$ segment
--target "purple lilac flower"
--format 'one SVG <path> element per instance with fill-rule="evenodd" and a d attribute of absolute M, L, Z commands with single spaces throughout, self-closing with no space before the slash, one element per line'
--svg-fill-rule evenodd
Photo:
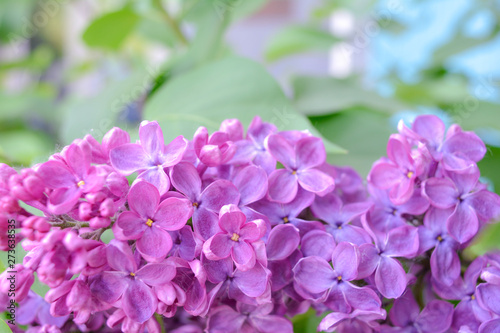
<path fill-rule="evenodd" d="M 137 249 L 143 257 L 151 261 L 157 261 L 165 258 L 172 247 L 172 239 L 167 231 L 175 231 L 181 229 L 192 215 L 193 208 L 188 200 L 177 198 L 168 198 L 160 203 L 160 195 L 156 187 L 146 181 L 141 181 L 133 185 L 128 195 L 128 202 L 130 210 L 120 214 L 117 220 L 117 224 L 123 231 L 123 235 L 128 239 L 137 240 Z"/>
<path fill-rule="evenodd" d="M 317 221 L 312 221 L 299 218 L 298 217 L 306 208 L 310 206 L 314 199 L 314 194 L 303 189 L 299 189 L 295 198 L 290 202 L 286 204 L 274 202 L 264 199 L 252 204 L 249 206 L 267 217 L 272 225 L 291 223 L 298 228 L 302 235 L 309 231 L 317 229 L 324 230 L 323 224 Z"/>
<path fill-rule="evenodd" d="M 152 316 L 156 309 L 158 299 L 150 287 L 160 285 L 173 279 L 175 275 L 175 268 L 171 265 L 163 263 L 154 263 L 138 268 L 138 265 L 130 248 L 126 243 L 112 240 L 106 251 L 108 263 L 112 270 L 106 271 L 98 275 L 91 280 L 90 289 L 93 294 L 100 300 L 109 304 L 112 304 L 121 299 L 121 306 L 126 315 L 135 322 L 142 323 L 148 320 Z"/>
<path fill-rule="evenodd" d="M 334 268 L 325 260 L 319 257 L 312 256 L 301 259 L 293 269 L 297 292 L 306 298 L 313 299 L 329 300 L 334 311 L 348 312 L 352 309 L 357 309 L 369 311 L 375 311 L 380 308 L 381 303 L 379 298 L 373 290 L 367 287 L 358 287 L 349 282 L 356 279 L 358 275 L 358 266 L 360 258 L 359 252 L 356 246 L 346 242 L 337 245 L 334 251 L 331 260 Z"/>
<path fill-rule="evenodd" d="M 344 205 L 339 197 L 336 194 L 330 193 L 322 197 L 316 197 L 311 207 L 313 214 L 317 217 L 328 223 L 327 231 L 331 233 L 337 243 L 345 241 L 359 245 L 370 242 L 371 240 L 370 235 L 362 228 L 349 223 L 368 211 L 372 204 L 371 202 L 362 202 L 346 204 Z"/>
<path fill-rule="evenodd" d="M 392 202 L 397 205 L 405 203 L 413 194 L 416 179 L 422 172 L 418 165 L 412 157 L 410 147 L 405 138 L 400 135 L 394 134 L 390 137 L 387 147 L 388 160 L 382 160 L 374 164 L 368 178 L 371 183 L 378 188 L 386 190 L 390 190 L 389 197 Z"/>
<path fill-rule="evenodd" d="M 237 268 L 243 271 L 250 269 L 256 264 L 256 255 L 252 244 L 262 238 L 267 230 L 263 220 L 258 220 L 247 222 L 245 214 L 234 205 L 227 205 L 221 208 L 219 220 L 219 226 L 222 231 L 209 238 L 203 245 L 203 251 L 209 260 L 219 260 L 231 256 Z"/>
<path fill-rule="evenodd" d="M 230 139 L 228 133 L 221 131 L 217 131 L 209 136 L 207 129 L 204 127 L 200 127 L 196 132 L 193 139 L 194 149 L 197 156 L 202 163 L 209 167 L 213 167 L 228 163 L 234 155 L 236 151 L 236 147 Z"/>
<path fill-rule="evenodd" d="M 486 190 L 484 185 L 479 182 L 479 171 L 477 167 L 473 167 L 466 173 L 448 173 L 449 178 L 431 178 L 425 181 L 423 185 L 423 192 L 433 206 L 443 209 L 452 208 L 454 209 L 453 213 L 449 216 L 446 223 L 448 231 L 458 242 L 464 243 L 470 240 L 477 232 L 481 222 L 489 221 L 493 218 L 498 217 L 500 213 L 500 196 Z"/>
<path fill-rule="evenodd" d="M 407 292 L 396 300 L 389 314 L 390 320 L 395 327 L 383 326 L 380 333 L 395 333 L 399 332 L 403 333 L 445 333 L 450 327 L 452 322 L 453 312 L 453 305 L 445 301 L 438 300 L 434 300 L 428 303 L 420 313 L 420 309 L 411 292 Z"/>
<path fill-rule="evenodd" d="M 445 126 L 442 120 L 433 115 L 423 115 L 416 118 L 412 125 L 411 129 L 407 128 L 401 120 L 398 126 L 400 133 L 411 139 L 424 143 L 434 160 L 441 162 L 446 170 L 458 172 L 462 172 L 467 170 L 477 162 L 483 158 L 486 152 L 486 148 L 483 142 L 474 132 L 463 132 L 457 124 L 450 127 L 445 138 Z"/>
<path fill-rule="evenodd" d="M 359 278 L 364 278 L 369 276 L 375 272 L 375 284 L 382 295 L 387 298 L 397 298 L 401 296 L 406 288 L 407 282 L 406 273 L 401 264 L 395 257 L 413 257 L 417 253 L 419 244 L 418 229 L 410 226 L 403 226 L 391 230 L 384 239 L 375 238 L 375 245 L 369 244 L 364 244 L 360 246 L 359 250 L 361 254 L 361 262 L 359 266 Z"/>
<path fill-rule="evenodd" d="M 100 189 L 104 183 L 104 178 L 99 168 L 95 166 L 91 166 L 90 161 L 91 156 L 77 145 L 73 144 L 68 147 L 64 154 L 64 162 L 59 160 L 51 160 L 40 165 L 37 170 L 38 175 L 43 179 L 47 187 L 53 190 L 50 194 L 47 207 L 52 214 L 63 214 L 69 212 L 84 193 L 90 193 Z"/>
<path fill-rule="evenodd" d="M 228 306 L 224 305 L 216 308 L 210 315 L 207 327 L 207 332 L 212 333 L 242 333 L 246 332 L 267 333 L 279 332 L 288 333 L 292 333 L 293 329 L 292 325 L 289 321 L 282 317 L 270 314 L 273 308 L 273 304 L 267 304 L 259 306 L 254 306 L 237 303 L 237 311 Z"/>
<path fill-rule="evenodd" d="M 269 190 L 268 195 L 270 200 L 282 203 L 289 203 L 294 199 L 297 193 L 299 186 L 307 191 L 319 194 L 324 194 L 334 189 L 334 180 L 329 176 L 315 168 L 323 164 L 326 158 L 326 154 L 324 146 L 320 138 L 312 137 L 304 137 L 293 144 L 282 136 L 275 134 L 267 137 L 267 148 L 273 157 L 278 161 L 282 163 L 285 168 L 273 171 L 269 177 Z"/>
<path fill-rule="evenodd" d="M 164 169 L 172 166 L 180 162 L 187 146 L 187 142 L 181 135 L 172 141 L 172 142 L 165 146 L 164 141 L 163 132 L 156 121 L 151 122 L 143 121 L 139 129 L 140 144 L 135 144 L 131 143 L 118 146 L 110 151 L 110 160 L 113 167 L 119 172 L 124 175 L 129 175 L 135 172 L 139 172 L 138 178 L 142 179 L 156 186 L 161 195 L 167 192 L 170 187 L 170 180 Z"/>
<path fill-rule="evenodd" d="M 223 179 L 216 180 L 204 189 L 202 189 L 202 182 L 197 170 L 193 165 L 183 162 L 172 168 L 170 175 L 174 187 L 188 198 L 194 208 L 193 217 L 193 225 L 194 231 L 201 239 L 206 240 L 219 231 L 218 222 L 218 213 L 223 206 L 229 204 L 238 204 L 240 199 L 240 194 L 238 190 L 230 181 Z"/>
<path fill-rule="evenodd" d="M 456 300 L 460 301 L 454 311 L 452 323 L 452 328 L 458 331 L 462 328 L 466 327 L 472 331 L 477 331 L 481 323 L 491 319 L 492 317 L 488 310 L 484 309 L 483 305 L 478 302 L 478 298 L 476 292 L 476 287 L 480 274 L 486 263 L 483 257 L 477 257 L 470 265 L 465 272 L 463 278 L 459 276 L 451 286 L 444 285 L 435 279 L 432 280 L 433 290 L 442 298 L 446 300 Z"/>
<path fill-rule="evenodd" d="M 248 129 L 246 140 L 239 140 L 235 142 L 237 148 L 236 152 L 231 161 L 232 164 L 241 164 L 252 163 L 263 168 L 268 175 L 275 170 L 276 165 L 276 161 L 272 155 L 269 152 L 265 145 L 265 140 L 268 136 L 277 132 L 277 128 L 272 124 L 263 122 L 259 116 L 256 116 L 252 121 Z"/>
<path fill-rule="evenodd" d="M 424 220 L 424 225 L 419 227 L 419 253 L 422 253 L 430 249 L 434 248 L 430 258 L 432 277 L 446 285 L 450 285 L 460 276 L 460 260 L 457 251 L 459 247 L 459 243 L 448 233 L 446 226 L 446 219 L 450 216 L 451 210 L 444 210 L 432 208 L 426 213 Z"/>

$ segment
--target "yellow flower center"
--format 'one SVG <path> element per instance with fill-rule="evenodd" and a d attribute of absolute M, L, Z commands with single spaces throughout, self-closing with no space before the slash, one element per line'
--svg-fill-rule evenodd
<path fill-rule="evenodd" d="M 338 281 L 342 281 L 342 276 L 338 276 L 337 279 Z"/>
<path fill-rule="evenodd" d="M 475 295 L 471 295 L 471 300 L 475 300 Z"/>
<path fill-rule="evenodd" d="M 237 241 L 239 240 L 240 236 L 238 234 L 234 233 L 233 234 L 231 238 L 231 240 L 236 242 Z"/>
<path fill-rule="evenodd" d="M 192 206 L 197 208 L 199 205 L 197 202 L 193 202 L 192 205 Z"/>
<path fill-rule="evenodd" d="M 283 220 L 284 223 L 288 223 L 289 221 L 288 217 L 284 217 Z"/>
<path fill-rule="evenodd" d="M 294 169 L 292 172 L 292 175 L 296 175 L 297 173 L 296 169 L 295 171 Z"/>
<path fill-rule="evenodd" d="M 78 182 L 77 185 L 79 187 L 83 186 L 84 184 L 85 186 L 85 182 L 82 180 Z"/>
<path fill-rule="evenodd" d="M 407 178 L 411 179 L 414 174 L 414 172 L 410 171 L 407 173 Z"/>
<path fill-rule="evenodd" d="M 135 277 L 136 274 L 131 272 L 130 275 L 130 276 Z"/>
<path fill-rule="evenodd" d="M 148 219 L 145 224 L 150 227 L 152 226 L 153 222 L 151 219 Z"/>
<path fill-rule="evenodd" d="M 436 238 L 439 242 L 443 241 L 442 235 L 441 237 L 440 235 Z"/>

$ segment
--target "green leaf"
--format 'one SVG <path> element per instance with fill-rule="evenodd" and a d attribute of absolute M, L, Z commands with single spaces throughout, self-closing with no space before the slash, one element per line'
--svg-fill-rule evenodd
<path fill-rule="evenodd" d="M 5 156 L 8 160 L 20 165 L 29 166 L 33 161 L 33 160 L 41 155 L 47 155 L 54 149 L 54 144 L 50 138 L 46 134 L 29 130 L 19 130 L 15 131 L 8 131 L 0 133 L 0 148 L 1 154 Z"/>
<path fill-rule="evenodd" d="M 83 39 L 89 46 L 114 50 L 118 50 L 121 46 L 126 38 L 135 28 L 140 19 L 138 15 L 133 12 L 130 8 L 124 8 L 120 10 L 106 14 L 94 20 L 87 28 L 83 35 Z"/>
<path fill-rule="evenodd" d="M 62 111 L 62 124 L 60 128 L 60 138 L 64 144 L 68 144 L 77 138 L 82 138 L 87 134 L 92 134 L 96 139 L 100 139 L 108 130 L 115 126 L 119 115 L 129 103 L 140 100 L 148 90 L 150 84 L 158 74 L 157 69 L 148 67 L 131 74 L 125 79 L 109 83 L 99 94 L 93 97 L 83 98 L 72 97 L 67 100 L 61 105 Z"/>
<path fill-rule="evenodd" d="M 389 117 L 385 114 L 359 108 L 355 108 L 327 116 L 310 117 L 311 121 L 323 136 L 329 140 L 337 143 L 348 150 L 348 154 L 342 155 L 328 156 L 328 162 L 338 165 L 351 166 L 363 176 L 367 175 L 374 161 L 381 157 L 386 155 L 386 143 L 391 133 L 396 130 L 390 126 Z"/>
<path fill-rule="evenodd" d="M 307 118 L 295 111 L 275 80 L 268 74 L 264 67 L 252 61 L 236 57 L 229 57 L 222 60 L 202 66 L 177 77 L 166 83 L 147 103 L 144 112 L 144 118 L 159 121 L 169 141 L 179 135 L 183 135 L 190 138 L 199 126 L 205 126 L 210 132 L 218 129 L 221 122 L 227 118 L 239 118 L 244 125 L 248 125 L 255 116 L 259 115 L 266 121 L 274 122 L 281 130 L 297 129 L 301 130 L 308 129 L 315 135 L 319 134 L 311 125 Z M 329 142 L 324 142 L 330 153 L 343 152 L 341 148 Z"/>
<path fill-rule="evenodd" d="M 319 317 L 315 313 L 314 309 L 309 309 L 306 313 L 298 315 L 292 318 L 293 328 L 293 332 L 317 332 L 318 325 L 321 321 L 327 314 L 326 313 Z"/>
<path fill-rule="evenodd" d="M 159 18 L 151 16 L 153 17 L 143 17 L 137 27 L 136 31 L 143 37 L 155 42 L 158 42 L 164 45 L 171 47 L 176 43 L 177 38 L 171 29 Z"/>
<path fill-rule="evenodd" d="M 267 47 L 265 54 L 266 59 L 270 61 L 274 61 L 293 54 L 314 50 L 327 50 L 339 40 L 328 32 L 313 27 L 301 26 L 288 26 L 276 35 L 272 37 L 270 42 Z"/>
<path fill-rule="evenodd" d="M 12 331 L 8 325 L 7 325 L 3 319 L 0 319 L 0 332 L 5 333 L 12 333 Z"/>
<path fill-rule="evenodd" d="M 366 90 L 359 84 L 352 79 L 346 80 L 342 80 L 326 77 L 297 77 L 292 82 L 294 93 L 295 107 L 302 113 L 309 115 L 321 115 L 335 113 L 349 108 L 358 107 L 365 107 L 390 114 L 409 108 L 406 105 L 393 99 L 382 97 L 375 92 Z"/>
<path fill-rule="evenodd" d="M 480 101 L 476 98 L 468 95 L 464 95 L 460 103 L 453 105 L 449 112 L 452 116 L 452 120 L 465 128 L 463 129 L 474 130 L 480 128 L 488 128 L 500 130 L 500 105 L 488 102 Z"/>

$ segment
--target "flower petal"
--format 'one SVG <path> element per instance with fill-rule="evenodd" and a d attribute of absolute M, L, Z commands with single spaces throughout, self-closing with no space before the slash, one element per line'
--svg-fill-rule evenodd
<path fill-rule="evenodd" d="M 341 276 L 343 281 L 350 281 L 356 279 L 358 272 L 358 268 L 360 260 L 360 256 L 358 248 L 354 244 L 343 242 L 339 243 L 333 252 L 332 257 L 332 262 L 334 271 Z"/>
<path fill-rule="evenodd" d="M 160 199 L 160 194 L 157 188 L 152 184 L 148 182 L 144 181 L 139 181 L 132 186 L 129 192 L 128 197 L 128 204 L 131 210 L 135 212 L 146 221 L 149 218 L 153 218 L 159 203 Z"/>
<path fill-rule="evenodd" d="M 368 287 L 359 287 L 355 286 L 350 283 L 342 283 L 338 286 L 341 288 L 347 302 L 353 309 L 356 309 L 368 311 L 376 311 L 380 309 L 381 305 L 381 300 L 373 290 Z"/>
<path fill-rule="evenodd" d="M 110 160 L 112 165 L 115 170 L 124 175 L 129 175 L 138 170 L 147 168 L 153 164 L 150 158 L 141 146 L 137 144 L 130 144 L 125 144 L 112 149 L 110 152 Z"/>
<path fill-rule="evenodd" d="M 157 167 L 153 167 L 146 170 L 142 172 L 138 175 L 137 180 L 143 180 L 155 186 L 161 195 L 165 194 L 170 188 L 170 180 L 168 176 L 165 172 L 162 166 Z"/>
<path fill-rule="evenodd" d="M 106 249 L 106 255 L 109 266 L 115 270 L 127 273 L 135 272 L 137 267 L 134 259 L 132 251 L 129 245 L 125 242 L 115 240 L 111 240 L 109 244 Z"/>
<path fill-rule="evenodd" d="M 474 208 L 467 204 L 463 203 L 459 204 L 453 213 L 448 219 L 446 223 L 447 228 L 450 234 L 455 239 L 460 243 L 464 243 L 468 241 L 474 237 L 478 233 L 479 224 L 477 216 Z"/>
<path fill-rule="evenodd" d="M 104 272 L 92 278 L 90 282 L 90 289 L 92 293 L 95 297 L 101 301 L 111 304 L 115 302 L 120 298 L 127 288 L 128 284 L 123 275 L 121 275 L 111 272 Z"/>
<path fill-rule="evenodd" d="M 487 309 L 500 316 L 500 286 L 488 283 L 484 283 L 477 286 L 476 294 L 481 305 Z"/>
<path fill-rule="evenodd" d="M 291 169 L 296 169 L 296 158 L 295 151 L 293 147 L 288 140 L 277 134 L 269 135 L 266 140 L 266 144 L 267 148 L 272 156 L 278 161 L 282 163 L 286 168 Z"/>
<path fill-rule="evenodd" d="M 326 174 L 316 169 L 307 169 L 298 173 L 298 181 L 302 188 L 310 192 L 316 193 L 321 196 L 333 190 L 334 186 L 334 182 L 333 178 Z"/>
<path fill-rule="evenodd" d="M 117 221 L 118 227 L 122 229 L 124 235 L 127 239 L 134 240 L 138 239 L 143 234 L 147 227 L 145 219 L 140 217 L 137 213 L 129 211 L 125 211 L 119 215 Z"/>
<path fill-rule="evenodd" d="M 324 145 L 321 139 L 316 137 L 304 137 L 298 141 L 295 146 L 296 166 L 299 169 L 307 169 L 315 167 L 323 164 L 326 158 L 326 153 Z"/>
<path fill-rule="evenodd" d="M 240 198 L 240 205 L 247 205 L 263 198 L 266 194 L 268 190 L 268 184 L 267 173 L 260 167 L 254 165 L 250 165 L 239 171 L 233 180 L 234 185 L 237 187 L 241 195 Z"/>
<path fill-rule="evenodd" d="M 402 180 L 403 176 L 402 172 L 400 171 L 398 167 L 392 164 L 383 162 L 379 163 L 376 163 L 371 170 L 368 178 L 371 183 L 380 189 L 388 189 L 398 184 Z"/>
<path fill-rule="evenodd" d="M 142 282 L 133 279 L 130 283 L 123 296 L 122 303 L 122 307 L 127 316 L 132 320 L 139 323 L 144 323 L 153 316 L 157 306 L 157 299 L 153 291 Z"/>
<path fill-rule="evenodd" d="M 279 169 L 272 172 L 269 177 L 268 195 L 269 199 L 276 202 L 285 203 L 291 202 L 295 197 L 297 193 L 298 187 L 297 177 L 288 170 L 284 169 Z"/>
<path fill-rule="evenodd" d="M 438 244 L 431 255 L 430 261 L 431 267 L 432 276 L 437 280 L 447 286 L 451 286 L 456 279 L 460 276 L 460 260 L 457 253 L 455 249 L 451 247 L 448 243 L 443 243 Z"/>
<path fill-rule="evenodd" d="M 159 264 L 151 263 L 146 265 L 139 269 L 136 273 L 136 278 L 141 280 L 148 285 L 153 286 L 161 285 L 172 280 L 176 274 L 176 269 L 173 265 L 161 263 Z"/>
<path fill-rule="evenodd" d="M 446 331 L 450 328 L 452 321 L 454 306 L 450 303 L 445 301 L 439 300 L 431 300 L 425 307 L 422 311 L 415 323 L 419 327 L 423 333 L 442 333 Z"/>
<path fill-rule="evenodd" d="M 200 194 L 202 183 L 199 175 L 197 170 L 192 164 L 185 162 L 181 162 L 171 168 L 170 174 L 170 178 L 172 183 L 176 190 L 182 193 L 188 197 L 192 202 L 196 202 Z"/>
<path fill-rule="evenodd" d="M 407 283 L 406 274 L 403 268 L 400 263 L 396 260 L 385 256 L 381 256 L 380 260 L 379 265 L 375 273 L 375 283 L 377 288 L 384 297 L 389 298 L 397 298 L 401 296 L 405 290 Z"/>
<path fill-rule="evenodd" d="M 165 258 L 167 254 L 172 247 L 172 240 L 169 234 L 165 231 L 153 225 L 152 227 L 148 227 L 145 231 L 141 238 L 137 242 L 137 249 L 146 260 L 155 262 Z"/>
<path fill-rule="evenodd" d="M 189 200 L 172 197 L 166 199 L 159 205 L 157 210 L 154 216 L 154 220 L 161 228 L 165 230 L 172 231 L 178 230 L 185 226 L 188 220 L 192 216 L 193 210 L 193 206 Z"/>
<path fill-rule="evenodd" d="M 234 272 L 233 282 L 244 294 L 250 297 L 257 297 L 261 296 L 265 292 L 267 288 L 268 274 L 263 266 L 259 262 L 254 267 L 246 271 L 236 270 L 235 274 Z"/>
<path fill-rule="evenodd" d="M 207 209 L 203 207 L 200 207 L 194 210 L 193 217 L 193 227 L 195 234 L 201 238 L 202 240 L 206 240 L 220 231 L 219 224 L 218 225 L 219 219 L 216 213 Z"/>
<path fill-rule="evenodd" d="M 167 167 L 175 165 L 181 161 L 188 144 L 186 140 L 183 136 L 178 136 L 167 145 L 164 147 L 164 151 L 162 159 L 163 159 L 163 164 L 162 162 L 163 167 Z"/>
<path fill-rule="evenodd" d="M 418 230 L 416 227 L 405 225 L 406 226 L 397 227 L 388 232 L 386 244 L 384 250 L 384 255 L 388 256 L 397 257 L 412 257 L 417 253 L 419 246 Z"/>
<path fill-rule="evenodd" d="M 139 136 L 141 145 L 146 153 L 153 157 L 153 158 L 157 156 L 162 153 L 164 145 L 164 139 L 162 130 L 159 125 L 158 122 L 154 121 L 150 122 L 145 120 L 141 122 L 139 129 Z"/>
<path fill-rule="evenodd" d="M 232 241 L 229 235 L 222 233 L 218 233 L 205 242 L 203 249 L 205 254 L 209 259 L 214 260 L 218 260 L 223 259 L 229 257 L 232 248 L 235 243 L 236 242 Z"/>
<path fill-rule="evenodd" d="M 454 207 L 458 202 L 459 193 L 458 192 L 453 181 L 448 178 L 431 178 L 426 180 L 423 184 L 423 193 L 425 197 L 427 197 L 432 205 L 438 208 L 444 209 Z"/>
<path fill-rule="evenodd" d="M 293 252 L 297 249 L 300 242 L 300 237 L 298 229 L 292 225 L 283 224 L 277 226 L 272 229 L 268 237 L 266 248 L 268 260 L 281 260 L 287 258 Z M 313 236 L 309 238 L 314 239 Z"/>
<path fill-rule="evenodd" d="M 67 188 L 76 185 L 77 181 L 75 176 L 74 176 L 69 168 L 59 161 L 51 160 L 40 165 L 37 171 L 38 175 L 44 180 L 45 185 L 49 188 L 53 189 L 62 188 Z"/>
<path fill-rule="evenodd" d="M 200 205 L 208 209 L 218 213 L 224 205 L 233 204 L 237 205 L 240 199 L 240 195 L 238 189 L 229 181 L 224 179 L 220 179 L 215 181 L 206 187 L 201 194 L 200 201 Z"/>
<path fill-rule="evenodd" d="M 256 257 L 254 249 L 251 245 L 244 241 L 240 241 L 234 243 L 231 253 L 233 259 L 237 268 L 242 271 L 245 271 L 254 267 L 256 261 Z"/>
<path fill-rule="evenodd" d="M 311 257 L 303 258 L 299 260 L 293 269 L 295 282 L 307 291 L 314 294 L 322 293 L 332 287 L 336 279 L 336 276 L 331 267 L 325 259 L 313 256 Z"/>

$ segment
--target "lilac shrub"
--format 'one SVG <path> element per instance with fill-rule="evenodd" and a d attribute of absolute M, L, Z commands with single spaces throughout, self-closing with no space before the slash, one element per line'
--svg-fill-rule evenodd
<path fill-rule="evenodd" d="M 419 116 L 409 128 L 402 121 L 387 143 L 387 155 L 374 163 L 366 182 L 351 168 L 327 164 L 324 143 L 306 131 L 281 131 L 256 116 L 246 132 L 238 119 L 225 120 L 213 134 L 201 126 L 190 141 L 181 136 L 166 144 L 158 122 L 141 122 L 138 142 L 131 143 L 129 134 L 117 127 L 109 131 L 100 143 L 91 136 L 76 140 L 45 162 L 19 171 L 0 163 L 0 249 L 6 251 L 15 243 L 28 252 L 22 261 L 0 275 L 0 302 L 5 310 L 13 298 L 18 307 L 14 326 L 10 323 L 13 332 L 83 332 L 260 333 L 293 332 L 292 318 L 311 309 L 323 317 L 317 330 L 343 333 L 367 332 L 500 333 L 500 252 L 489 253 L 469 261 L 462 253 L 486 225 L 500 218 L 500 198 L 481 183 L 477 164 L 484 156 L 487 148 L 478 136 L 453 124 L 447 131 L 443 122 L 435 116 Z M 50 288 L 43 298 L 30 290 L 36 279 Z M 12 294 L 9 271 L 15 271 L 15 286 Z M 17 234 L 7 232 L 14 226 Z"/>

